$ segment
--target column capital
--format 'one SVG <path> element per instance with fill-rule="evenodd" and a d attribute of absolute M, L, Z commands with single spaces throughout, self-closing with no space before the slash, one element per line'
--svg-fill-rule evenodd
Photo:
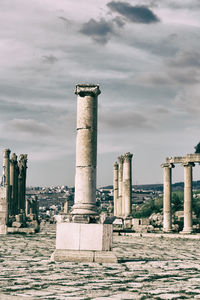
<path fill-rule="evenodd" d="M 118 170 L 118 163 L 116 161 L 114 164 L 114 169 L 117 170 Z"/>
<path fill-rule="evenodd" d="M 3 150 L 4 158 L 9 158 L 9 157 L 11 150 L 9 149 L 5 149 Z"/>
<path fill-rule="evenodd" d="M 182 165 L 184 167 L 194 167 L 195 166 L 194 162 L 183 162 Z"/>
<path fill-rule="evenodd" d="M 173 168 L 176 166 L 172 163 L 164 163 L 160 165 L 162 166 L 160 167 L 165 168 Z"/>
<path fill-rule="evenodd" d="M 81 96 L 79 97 L 92 96 L 97 96 L 102 93 L 101 92 L 99 88 L 99 85 L 97 84 L 78 84 L 76 85 L 75 94 Z"/>
<path fill-rule="evenodd" d="M 131 161 L 131 160 L 133 156 L 134 155 L 129 152 L 128 152 L 124 154 L 124 161 L 128 162 Z"/>
<path fill-rule="evenodd" d="M 119 164 L 123 164 L 124 160 L 124 156 L 122 155 L 118 157 L 118 160 Z"/>
<path fill-rule="evenodd" d="M 17 156 L 14 152 L 11 156 L 11 159 L 10 159 L 12 163 L 18 162 L 17 161 Z"/>

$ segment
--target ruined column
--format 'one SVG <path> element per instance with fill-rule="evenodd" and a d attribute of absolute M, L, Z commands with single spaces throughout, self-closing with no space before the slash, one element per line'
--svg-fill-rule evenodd
<path fill-rule="evenodd" d="M 10 151 L 11 153 L 10 149 L 5 149 L 3 153 L 3 165 L 5 177 L 5 181 L 6 195 L 6 223 L 8 223 L 10 211 Z"/>
<path fill-rule="evenodd" d="M 97 98 L 100 93 L 99 85 L 87 84 L 77 84 L 75 93 L 78 95 L 77 112 L 77 129 L 76 152 L 76 164 L 75 187 L 75 202 L 69 217 L 68 222 L 58 222 L 56 232 L 56 249 L 52 255 L 52 259 L 58 261 L 91 262 L 104 262 L 117 263 L 117 256 L 111 251 L 112 241 L 112 224 L 97 223 L 96 190 L 96 166 L 97 144 Z"/>
<path fill-rule="evenodd" d="M 172 181 L 172 168 L 174 168 L 174 165 L 170 163 L 166 163 L 161 165 L 161 166 L 164 170 L 164 184 L 163 191 L 164 189 L 163 202 L 163 231 L 166 232 L 171 232 L 172 230 L 172 220 L 171 203 L 171 199 L 172 191 L 171 187 Z"/>
<path fill-rule="evenodd" d="M 118 216 L 122 217 L 122 200 L 123 202 L 122 196 L 122 192 L 123 176 L 123 163 L 124 159 L 123 156 L 119 156 L 118 159 Z"/>
<path fill-rule="evenodd" d="M 19 167 L 18 185 L 18 207 L 19 213 L 25 213 L 25 205 L 26 201 L 25 199 L 26 191 L 26 179 L 27 161 L 27 154 L 21 154 L 19 157 L 18 167 Z"/>
<path fill-rule="evenodd" d="M 114 207 L 114 216 L 118 216 L 118 163 L 116 162 L 114 163 L 113 176 L 113 191 Z"/>
<path fill-rule="evenodd" d="M 182 233 L 190 233 L 193 231 L 192 220 L 192 200 L 193 196 L 192 189 L 192 167 L 196 166 L 195 165 L 194 163 L 190 162 L 186 163 L 184 163 L 182 164 L 184 168 L 184 227 Z"/>
<path fill-rule="evenodd" d="M 11 215 L 15 215 L 17 214 L 18 198 L 18 188 L 17 179 L 18 175 L 17 168 L 17 155 L 14 153 L 13 153 L 10 160 L 10 197 L 11 209 L 10 213 Z"/>
<path fill-rule="evenodd" d="M 97 150 L 97 111 L 98 95 L 101 93 L 98 85 L 81 84 L 76 86 L 75 94 L 77 94 L 77 127 L 76 150 L 76 164 L 75 187 L 75 203 L 72 209 L 73 220 L 78 222 L 89 223 L 97 213 L 96 204 L 96 172 Z"/>
<path fill-rule="evenodd" d="M 122 196 L 122 214 L 125 218 L 129 216 L 130 216 L 132 208 L 132 157 L 133 155 L 129 152 L 123 156 L 123 175 Z"/>

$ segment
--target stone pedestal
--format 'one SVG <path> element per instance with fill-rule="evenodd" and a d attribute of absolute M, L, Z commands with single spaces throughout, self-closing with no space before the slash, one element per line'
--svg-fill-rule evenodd
<path fill-rule="evenodd" d="M 129 152 L 124 155 L 123 166 L 123 176 L 122 195 L 122 214 L 125 219 L 131 215 L 132 201 L 132 167 L 131 163 L 133 154 L 132 156 Z"/>
<path fill-rule="evenodd" d="M 113 174 L 113 190 L 114 206 L 114 216 L 118 216 L 118 166 L 117 162 L 114 163 Z"/>
<path fill-rule="evenodd" d="M 172 222 L 171 203 L 171 192 L 172 176 L 171 171 L 174 166 L 175 165 L 171 164 L 166 163 L 161 165 L 164 170 L 164 186 L 163 205 L 163 231 L 166 232 L 171 232 L 172 230 Z"/>
<path fill-rule="evenodd" d="M 183 164 L 184 170 L 184 227 L 182 232 L 183 234 L 187 234 L 192 233 L 193 229 L 192 222 L 192 200 L 193 196 L 192 191 L 192 168 L 194 165 L 194 163 L 185 163 Z"/>
<path fill-rule="evenodd" d="M 117 259 L 114 253 L 111 252 L 112 240 L 112 224 L 94 224 L 72 223 L 67 223 L 63 222 L 61 223 L 57 223 L 56 240 L 56 249 L 52 256 L 53 260 L 59 261 L 66 260 L 64 261 L 85 262 L 101 262 L 105 262 L 116 263 Z"/>

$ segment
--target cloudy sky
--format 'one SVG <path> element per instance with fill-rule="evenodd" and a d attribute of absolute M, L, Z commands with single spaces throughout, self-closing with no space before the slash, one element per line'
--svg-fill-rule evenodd
<path fill-rule="evenodd" d="M 133 161 L 133 180 L 135 184 L 162 182 L 162 170 L 160 166 L 167 156 L 179 156 L 194 152 L 194 147 L 200 140 L 199 126 L 200 122 L 200 4 L 199 0 L 137 0 L 121 1 L 95 0 L 1 0 L 0 5 L 0 149 L 9 148 L 18 154 L 28 152 L 28 185 L 74 185 L 76 126 L 76 97 L 74 93 L 76 83 L 99 83 L 102 93 L 99 97 L 98 167 L 98 186 L 112 184 L 112 175 L 113 163 L 119 155 L 129 151 L 134 154 Z M 173 181 L 183 180 L 183 169 L 179 166 L 173 170 Z M 200 179 L 199 165 L 194 170 L 194 179 Z"/>

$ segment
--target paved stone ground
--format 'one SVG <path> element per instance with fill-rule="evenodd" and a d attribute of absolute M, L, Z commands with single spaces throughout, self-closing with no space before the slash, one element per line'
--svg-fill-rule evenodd
<path fill-rule="evenodd" d="M 200 240 L 194 240 L 181 238 L 173 239 L 165 237 L 150 237 L 114 236 L 114 250 L 123 262 L 116 264 L 100 264 L 84 263 L 86 264 L 50 262 L 50 257 L 54 250 L 55 246 L 55 225 L 49 225 L 42 228 L 41 233 L 34 235 L 16 235 L 0 236 L 0 299 L 60 299 L 114 299 L 200 299 Z"/>

